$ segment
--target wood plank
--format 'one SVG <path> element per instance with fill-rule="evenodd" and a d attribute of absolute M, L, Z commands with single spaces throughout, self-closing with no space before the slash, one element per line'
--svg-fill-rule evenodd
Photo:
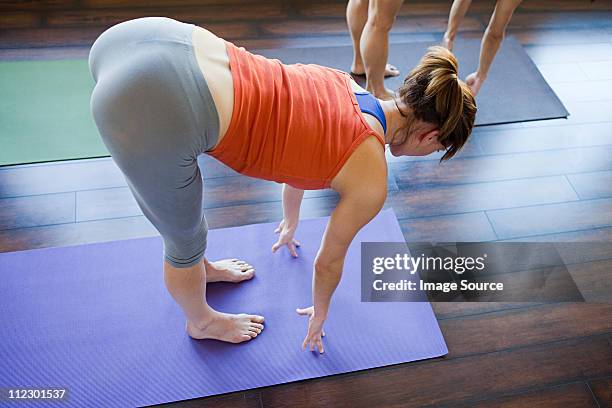
<path fill-rule="evenodd" d="M 612 332 L 612 304 L 600 303 L 561 303 L 557 304 L 544 305 L 523 309 L 511 309 L 498 312 L 441 320 L 440 325 L 449 348 L 447 359 L 462 357 L 474 354 L 487 353 L 562 340 L 567 340 Z"/>
<path fill-rule="evenodd" d="M 527 127 L 501 130 L 478 128 L 474 131 L 472 136 L 474 144 L 478 144 L 483 154 L 501 154 L 525 152 L 534 152 L 546 150 L 608 145 L 612 145 L 612 121 L 592 124 L 569 124 L 562 126 Z"/>
<path fill-rule="evenodd" d="M 126 186 L 124 176 L 111 158 L 101 158 L 99 159 L 86 159 L 27 165 L 7 166 L 0 168 L 0 198 L 72 191 L 101 189 Z M 207 155 L 199 155 L 198 160 L 202 176 L 205 180 L 218 177 L 239 175 L 235 171 Z"/>
<path fill-rule="evenodd" d="M 121 172 L 110 158 L 80 160 L 31 165 L 13 166 L 0 168 L 0 198 L 54 193 L 93 189 L 97 189 L 126 186 L 125 180 Z"/>
<path fill-rule="evenodd" d="M 271 222 L 281 222 L 283 215 L 281 201 L 263 203 L 253 204 L 238 205 L 230 207 L 222 207 L 212 208 L 205 211 L 209 228 L 219 228 L 252 224 Z M 300 215 L 301 219 L 316 217 L 329 216 L 336 205 L 338 201 L 337 195 L 312 198 L 303 200 Z M 296 237 L 299 241 L 299 228 Z"/>
<path fill-rule="evenodd" d="M 282 198 L 282 184 L 243 176 L 216 178 L 205 180 L 202 197 L 205 210 L 209 209 L 261 203 L 280 203 Z M 77 222 L 143 215 L 128 187 L 113 188 L 83 191 L 78 191 L 76 199 L 77 210 L 76 217 Z M 332 189 L 306 191 L 304 197 L 306 199 L 318 197 L 335 196 L 336 194 Z"/>
<path fill-rule="evenodd" d="M 46 47 L 57 46 L 91 46 L 96 38 L 105 30 L 101 27 L 82 27 L 80 28 L 72 28 L 54 29 L 46 28 L 24 29 L 0 29 L 0 48 Z"/>
<path fill-rule="evenodd" d="M 66 8 L 73 7 L 77 6 L 78 0 L 3 0 L 0 4 L 0 10 L 30 10 L 34 9 L 39 10 L 45 10 L 61 8 Z"/>
<path fill-rule="evenodd" d="M 439 185 L 433 184 L 421 186 L 419 182 L 408 184 L 404 181 L 398 183 L 400 191 L 389 196 L 387 200 L 396 211 L 398 218 L 410 218 L 479 211 L 520 206 L 572 201 L 578 198 L 565 177 L 559 176 L 553 176 L 484 183 L 448 185 Z"/>
<path fill-rule="evenodd" d="M 204 398 L 200 398 L 172 403 L 157 405 L 160 407 L 183 408 L 256 408 L 261 408 L 261 396 L 259 391 L 248 391 L 246 392 L 237 392 L 229 394 Z"/>
<path fill-rule="evenodd" d="M 142 8 L 114 9 L 110 8 L 93 10 L 74 9 L 48 12 L 46 18 L 46 24 L 50 27 L 73 27 L 103 25 L 108 27 L 123 21 L 141 17 L 159 15 L 185 22 L 196 23 L 206 28 L 206 24 L 223 21 L 238 21 L 251 20 L 255 14 L 260 19 L 288 18 L 286 7 L 276 4 L 232 4 L 227 5 L 213 5 L 198 7 L 180 8 L 154 7 Z"/>
<path fill-rule="evenodd" d="M 577 11 L 585 10 L 589 11 L 604 10 L 612 10 L 612 3 L 605 1 L 587 1 L 565 0 L 556 0 L 554 4 L 554 10 Z M 547 0 L 529 0 L 521 3 L 519 7 L 519 12 L 524 10 L 535 11 L 542 11 L 551 10 L 551 3 Z"/>
<path fill-rule="evenodd" d="M 75 218 L 75 193 L 61 193 L 59 194 L 54 194 L 24 197 L 0 199 L 0 230 L 4 230 L 62 223 L 74 222 Z"/>
<path fill-rule="evenodd" d="M 536 13 L 522 12 L 514 14 L 508 26 L 514 28 L 569 28 L 609 27 L 612 26 L 612 11 L 551 11 L 550 10 Z"/>
<path fill-rule="evenodd" d="M 216 177 L 209 178 L 204 180 L 203 203 L 205 209 L 221 207 L 269 202 L 279 202 L 282 198 L 282 184 L 241 175 L 236 176 Z M 77 191 L 77 222 L 142 215 L 142 213 L 127 186 L 121 187 L 94 189 L 83 191 Z M 334 196 L 338 194 L 331 189 L 307 190 L 304 195 L 305 199 L 317 197 Z M 393 192 L 398 190 L 393 174 L 389 170 L 388 177 L 388 189 Z M 205 166 L 211 163 L 206 161 Z M 203 172 L 209 173 L 206 168 Z"/>
<path fill-rule="evenodd" d="M 570 114 L 569 118 L 565 119 L 558 119 L 526 122 L 514 125 L 516 127 L 529 128 L 533 127 L 562 126 L 589 123 L 600 123 L 609 122 L 612 120 L 609 114 L 610 110 L 610 100 L 604 101 L 590 101 L 586 102 L 580 101 L 570 101 L 563 102 Z"/>
<path fill-rule="evenodd" d="M 562 232 L 537 235 L 522 237 L 517 237 L 504 240 L 498 240 L 501 242 L 505 241 L 522 242 L 528 241 L 535 242 L 568 242 L 572 243 L 579 242 L 598 242 L 605 241 L 612 242 L 612 227 L 604 227 L 598 226 L 596 228 Z"/>
<path fill-rule="evenodd" d="M 4 12 L 0 14 L 0 27 L 5 28 L 29 28 L 36 27 L 40 26 L 42 20 L 40 13 L 28 12 Z"/>
<path fill-rule="evenodd" d="M 609 272 L 612 270 L 612 259 L 568 265 L 568 269 L 576 284 L 584 298 L 588 302 L 605 302 L 612 303 L 612 273 Z"/>
<path fill-rule="evenodd" d="M 142 215 L 142 212 L 139 207 L 130 190 L 126 187 L 113 188 L 96 190 L 80 191 L 76 191 L 76 222 L 90 221 L 115 218 L 130 217 Z"/>
<path fill-rule="evenodd" d="M 481 242 L 494 240 L 497 238 L 490 223 L 484 212 L 469 213 L 435 216 L 411 219 L 409 218 L 400 220 L 402 231 L 407 242 L 457 242 Z M 397 207 L 396 211 L 400 211 L 402 207 Z"/>
<path fill-rule="evenodd" d="M 5 252 L 54 246 L 63 246 L 160 235 L 143 215 L 132 217 L 53 225 L 41 227 L 25 228 L 0 231 L 0 252 Z M 280 222 L 283 215 L 281 201 L 270 202 L 213 208 L 205 211 L 209 227 L 211 229 L 270 222 Z M 337 203 L 337 198 L 333 196 L 304 199 L 300 213 L 301 219 L 328 216 Z M 299 241 L 299 228 L 296 237 Z"/>
<path fill-rule="evenodd" d="M 0 231 L 0 252 L 8 252 L 51 247 L 78 245 L 84 244 L 154 236 L 160 236 L 144 216 L 135 217 L 87 222 L 59 224 L 38 227 L 8 230 Z"/>
<path fill-rule="evenodd" d="M 251 0 L 170 0 L 149 0 L 146 2 L 139 3 L 122 0 L 79 0 L 79 6 L 86 8 L 108 8 L 110 7 L 117 8 L 121 7 L 126 8 L 134 8 L 155 6 L 164 7 L 169 6 L 176 7 L 180 7 L 210 5 L 235 4 L 247 4 L 251 3 Z M 257 3 L 262 3 L 280 4 L 279 0 L 261 0 Z"/>
<path fill-rule="evenodd" d="M 602 171 L 600 172 L 596 172 L 573 174 L 566 175 L 580 199 L 588 199 L 612 197 L 612 171 Z"/>
<path fill-rule="evenodd" d="M 42 60 L 75 59 L 86 59 L 89 54 L 90 46 L 77 46 L 73 47 L 38 48 L 28 48 L 0 49 L 0 61 Z"/>
<path fill-rule="evenodd" d="M 612 61 L 612 44 L 605 42 L 601 43 L 578 44 L 543 45 L 531 46 L 526 46 L 525 50 L 531 58 L 536 64 L 547 63 L 581 62 L 588 61 Z"/>
<path fill-rule="evenodd" d="M 306 20 L 288 20 L 282 24 L 274 23 L 264 23 L 260 25 L 264 32 L 270 35 L 302 35 L 325 34 L 344 34 L 348 33 L 347 23 L 345 19 L 310 19 Z M 420 32 L 442 32 L 446 30 L 447 17 L 422 17 L 418 18 L 406 17 L 398 17 L 391 31 L 393 33 Z M 460 31 L 484 29 L 484 25 L 476 19 L 467 17 L 461 27 Z"/>
<path fill-rule="evenodd" d="M 609 108 L 612 108 L 612 103 L 610 103 L 610 96 L 612 93 L 612 80 L 604 80 L 598 81 L 590 80 L 592 81 L 574 82 L 556 82 L 550 84 L 557 95 L 563 102 L 572 101 L 583 101 L 587 102 L 592 101 L 601 101 L 607 104 Z"/>
<path fill-rule="evenodd" d="M 341 18 L 345 16 L 346 12 L 346 6 L 345 2 L 340 3 L 332 2 L 323 2 L 319 1 L 313 2 L 307 2 L 300 1 L 294 2 L 293 6 L 299 14 L 305 17 L 332 17 Z M 402 4 L 398 12 L 397 16 L 448 16 L 450 10 L 450 6 L 444 2 L 426 1 L 410 1 L 412 2 Z M 490 14 L 494 7 L 494 3 L 483 1 L 474 1 L 470 6 L 469 15 L 480 14 Z"/>
<path fill-rule="evenodd" d="M 585 72 L 587 78 L 591 80 L 608 80 L 612 79 L 612 61 L 590 62 L 583 62 L 577 63 L 584 73 Z"/>
<path fill-rule="evenodd" d="M 0 48 L 46 47 L 63 46 L 83 46 L 87 45 L 91 46 L 95 40 L 106 28 L 105 26 L 87 26 L 83 27 L 20 29 L 0 29 Z M 210 23 L 206 25 L 207 29 L 219 36 L 228 40 L 257 35 L 255 27 L 250 24 L 237 22 L 239 23 L 230 22 L 232 23 Z"/>
<path fill-rule="evenodd" d="M 460 405 L 456 407 L 485 408 L 520 408 L 524 407 L 537 408 L 559 407 L 570 408 L 585 408 L 589 407 L 598 408 L 589 388 L 584 382 L 573 383 L 540 389 L 519 394 L 491 400 L 487 400 L 467 405 Z"/>
<path fill-rule="evenodd" d="M 451 402 L 456 403 L 497 397 L 512 392 L 518 392 L 535 387 L 558 384 L 570 381 L 583 381 L 587 379 L 609 375 L 612 370 L 612 349 L 605 335 L 586 338 L 562 341 L 512 350 L 489 353 L 462 358 L 406 364 L 371 370 L 361 373 L 342 375 L 279 386 L 262 390 L 262 400 L 265 407 L 303 406 L 316 407 L 342 406 L 361 407 L 384 406 L 404 406 L 408 400 L 413 406 L 436 405 L 447 405 Z"/>
<path fill-rule="evenodd" d="M 603 379 L 593 380 L 589 382 L 589 385 L 593 392 L 593 393 L 601 408 L 608 407 L 612 407 L 612 378 L 607 378 Z"/>
<path fill-rule="evenodd" d="M 594 28 L 570 28 L 566 29 L 562 28 L 542 29 L 516 28 L 510 28 L 506 30 L 507 35 L 515 36 L 524 45 L 557 45 L 580 44 L 602 43 L 609 42 L 612 38 L 612 34 L 607 27 L 598 27 Z"/>
<path fill-rule="evenodd" d="M 576 173 L 608 170 L 612 170 L 612 146 L 594 146 L 568 149 L 517 153 L 476 157 L 457 158 L 439 165 L 436 161 L 407 161 L 391 163 L 399 186 L 428 184 L 433 185 L 454 185 L 458 183 L 475 183 L 517 179 L 527 177 L 540 177 Z"/>
<path fill-rule="evenodd" d="M 522 309 L 526 309 L 542 305 L 542 302 L 430 302 L 438 320 L 455 319 L 453 318 L 471 316 L 508 310 Z"/>
<path fill-rule="evenodd" d="M 612 225 L 612 199 L 605 199 L 585 200 L 581 201 L 564 203 L 487 211 L 488 216 L 498 236 L 502 239 L 525 236 L 585 229 Z"/>
<path fill-rule="evenodd" d="M 571 82 L 584 82 L 589 80 L 577 62 L 569 62 L 567 63 L 548 63 L 538 64 L 537 67 L 540 72 L 548 83 Z"/>
<path fill-rule="evenodd" d="M 343 35 L 312 36 L 304 35 L 297 37 L 277 37 L 240 39 L 236 42 L 253 52 L 264 49 L 279 48 L 302 48 L 309 47 L 314 48 L 319 47 L 342 46 L 349 46 L 353 44 L 348 32 Z M 439 40 L 438 36 L 431 33 L 393 33 L 389 35 L 389 43 L 420 42 L 435 42 Z"/>

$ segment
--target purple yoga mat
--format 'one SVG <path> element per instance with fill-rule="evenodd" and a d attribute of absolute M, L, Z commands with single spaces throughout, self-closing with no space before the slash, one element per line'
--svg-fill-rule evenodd
<path fill-rule="evenodd" d="M 262 314 L 266 319 L 266 328 L 255 340 L 237 345 L 208 340 L 198 341 L 190 339 L 184 331 L 185 321 L 181 311 L 164 287 L 161 259 L 162 244 L 158 237 L 0 254 L 0 388 L 67 388 L 66 406 L 136 406 L 183 400 L 441 356 L 449 352 L 429 303 L 360 303 L 360 241 L 403 241 L 403 236 L 393 210 L 382 212 L 358 233 L 348 252 L 342 280 L 336 291 L 326 324 L 325 353 L 321 355 L 300 349 L 307 329 L 307 318 L 296 315 L 295 308 L 310 306 L 312 266 L 327 220 L 323 218 L 301 220 L 296 237 L 302 243 L 297 260 L 290 257 L 286 248 L 273 255 L 270 250 L 277 237 L 273 231 L 277 223 L 251 225 L 210 231 L 207 257 L 212 260 L 233 257 L 242 258 L 256 267 L 256 278 L 239 284 L 217 283 L 209 284 L 207 294 L 210 305 L 222 311 Z M 19 407 L 46 403 L 21 400 Z"/>

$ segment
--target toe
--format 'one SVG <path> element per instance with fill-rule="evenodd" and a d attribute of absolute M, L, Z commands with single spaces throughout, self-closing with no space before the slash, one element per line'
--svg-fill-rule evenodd
<path fill-rule="evenodd" d="M 263 323 L 264 321 L 264 317 L 259 315 L 251 315 L 250 318 L 251 322 L 254 323 Z"/>
<path fill-rule="evenodd" d="M 251 327 L 257 328 L 261 330 L 263 330 L 264 326 L 263 324 L 257 323 L 251 323 Z"/>

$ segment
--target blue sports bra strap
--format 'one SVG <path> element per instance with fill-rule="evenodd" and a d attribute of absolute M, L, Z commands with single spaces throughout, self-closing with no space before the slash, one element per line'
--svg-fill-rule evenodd
<path fill-rule="evenodd" d="M 368 92 L 354 92 L 361 111 L 372 115 L 376 117 L 381 124 L 385 133 L 387 128 L 386 119 L 382 108 L 378 99 Z"/>

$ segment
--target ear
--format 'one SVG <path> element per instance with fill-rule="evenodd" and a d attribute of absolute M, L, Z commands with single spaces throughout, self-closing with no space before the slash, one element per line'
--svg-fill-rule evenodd
<path fill-rule="evenodd" d="M 429 140 L 437 141 L 440 133 L 438 128 L 436 128 L 424 133 L 420 136 L 421 141 L 431 141 Z"/>

